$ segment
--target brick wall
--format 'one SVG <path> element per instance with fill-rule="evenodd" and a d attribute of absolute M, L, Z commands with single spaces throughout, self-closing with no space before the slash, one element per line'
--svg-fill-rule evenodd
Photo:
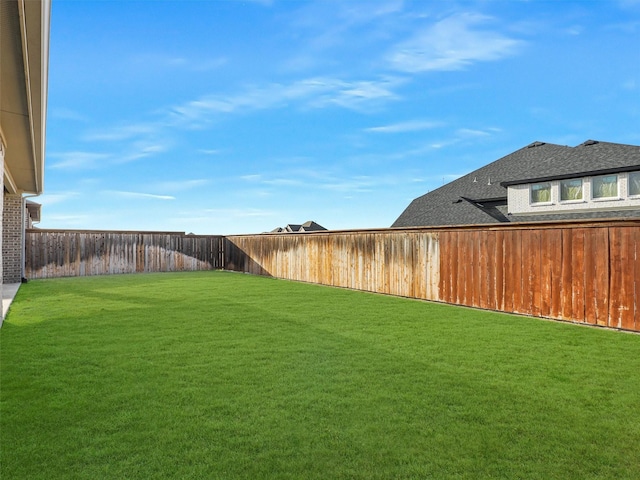
<path fill-rule="evenodd" d="M 23 219 L 21 209 L 23 204 L 21 195 L 17 194 L 9 194 L 5 193 L 4 198 L 2 225 L 2 244 L 3 284 L 16 283 L 21 282 L 22 242 L 23 229 L 21 223 Z"/>
<path fill-rule="evenodd" d="M 0 303 L 2 300 L 3 268 L 2 242 L 3 232 L 3 222 L 4 214 L 3 216 L 4 194 L 4 148 L 1 138 L 0 140 Z M 0 326 L 2 323 L 2 313 L 0 310 Z"/>

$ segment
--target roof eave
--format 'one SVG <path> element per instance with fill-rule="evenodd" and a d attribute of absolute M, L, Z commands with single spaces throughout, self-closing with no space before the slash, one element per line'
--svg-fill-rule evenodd
<path fill-rule="evenodd" d="M 33 166 L 34 170 L 34 189 L 28 193 L 42 194 L 44 186 L 44 171 L 48 85 L 49 51 L 49 36 L 51 5 L 50 0 L 43 0 L 36 2 L 21 0 L 19 4 L 19 10 L 22 18 L 20 24 L 22 36 L 26 86 L 25 86 L 28 98 L 29 119 Z"/>
<path fill-rule="evenodd" d="M 545 182 L 549 181 L 569 179 L 592 176 L 612 174 L 640 170 L 640 164 L 628 166 L 580 172 L 575 172 L 568 174 L 523 179 L 501 182 L 500 185 L 504 187 L 533 183 Z"/>
<path fill-rule="evenodd" d="M 50 0 L 31 1 L 25 0 L 16 0 L 12 7 L 8 3 L 3 5 L 3 14 L 8 15 L 5 26 L 12 25 L 16 28 L 5 31 L 2 40 L 2 55 L 7 55 L 15 68 L 7 68 L 2 76 L 3 87 L 2 92 L 2 141 L 5 146 L 5 185 L 11 193 L 28 193 L 39 194 L 43 192 L 44 176 L 45 140 L 48 86 L 49 52 L 49 34 L 51 5 Z"/>

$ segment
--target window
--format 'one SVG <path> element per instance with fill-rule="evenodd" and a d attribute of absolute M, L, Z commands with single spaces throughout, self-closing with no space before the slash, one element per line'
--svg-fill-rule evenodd
<path fill-rule="evenodd" d="M 606 176 L 592 177 L 592 199 L 611 198 L 618 198 L 618 175 L 604 175 Z"/>
<path fill-rule="evenodd" d="M 628 194 L 631 196 L 640 196 L 640 172 L 633 172 L 629 173 L 628 180 Z"/>
<path fill-rule="evenodd" d="M 544 183 L 532 184 L 531 187 L 531 204 L 540 203 L 551 203 L 551 185 L 548 181 Z"/>
<path fill-rule="evenodd" d="M 561 201 L 575 201 L 583 199 L 583 185 L 581 179 L 574 179 L 570 180 L 565 180 L 561 181 L 560 186 L 560 197 Z"/>

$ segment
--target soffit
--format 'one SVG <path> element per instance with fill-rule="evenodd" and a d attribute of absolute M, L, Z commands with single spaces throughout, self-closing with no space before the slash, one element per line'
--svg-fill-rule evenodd
<path fill-rule="evenodd" d="M 48 41 L 49 1 L 8 1 L 2 0 L 0 4 L 0 125 L 5 143 L 5 169 L 11 176 L 18 192 L 40 193 L 43 187 L 44 167 L 44 124 L 46 112 L 46 96 L 48 61 Z M 28 61 L 25 70 L 25 57 Z"/>

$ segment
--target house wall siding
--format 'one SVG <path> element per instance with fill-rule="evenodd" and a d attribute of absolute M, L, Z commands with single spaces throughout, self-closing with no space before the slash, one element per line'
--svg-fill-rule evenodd
<path fill-rule="evenodd" d="M 0 207 L 0 302 L 2 302 L 3 294 L 3 261 L 2 249 L 3 225 L 3 221 L 4 215 L 3 213 L 4 197 L 4 146 L 1 137 L 0 138 Z M 0 307 L 0 324 L 1 326 L 3 316 L 2 307 Z"/>
<path fill-rule="evenodd" d="M 21 281 L 22 245 L 22 237 L 24 230 L 22 223 L 23 218 L 21 209 L 23 205 L 21 194 L 5 194 L 4 198 L 2 228 L 2 252 L 3 274 L 3 283 L 17 283 Z"/>
<path fill-rule="evenodd" d="M 543 204 L 532 205 L 530 201 L 530 184 L 508 186 L 508 210 L 510 214 L 522 215 L 527 214 L 537 215 L 544 214 L 592 211 L 596 210 L 605 211 L 611 211 L 640 208 L 640 197 L 628 197 L 628 173 L 618 173 L 618 198 L 613 200 L 592 200 L 591 195 L 591 183 L 592 177 L 583 177 L 583 201 L 560 202 L 560 180 L 551 181 L 551 202 Z"/>

